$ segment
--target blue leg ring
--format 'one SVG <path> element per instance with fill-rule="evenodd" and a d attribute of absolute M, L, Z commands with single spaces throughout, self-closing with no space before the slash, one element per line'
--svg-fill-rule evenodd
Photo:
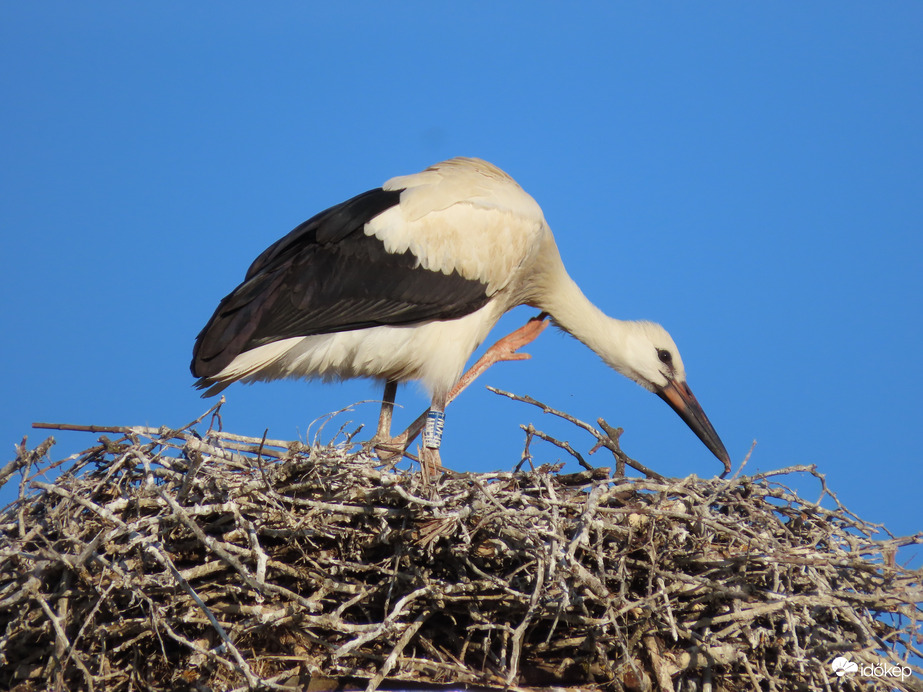
<path fill-rule="evenodd" d="M 423 433 L 423 443 L 424 447 L 437 450 L 440 446 L 444 428 L 445 418 L 445 412 L 430 410 L 427 413 Z"/>

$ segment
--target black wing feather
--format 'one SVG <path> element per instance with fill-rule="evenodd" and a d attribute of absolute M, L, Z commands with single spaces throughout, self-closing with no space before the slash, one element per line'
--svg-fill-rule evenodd
<path fill-rule="evenodd" d="M 216 375 L 243 351 L 286 338 L 352 330 L 381 325 L 403 325 L 461 317 L 482 307 L 489 300 L 486 283 L 464 278 L 456 272 L 449 274 L 422 269 L 413 253 L 390 254 L 379 239 L 364 234 L 364 225 L 377 215 L 399 203 L 400 191 L 371 190 L 314 216 L 268 248 L 251 265 L 242 284 L 222 300 L 211 319 L 196 339 L 191 367 L 193 375 L 204 379 Z"/>

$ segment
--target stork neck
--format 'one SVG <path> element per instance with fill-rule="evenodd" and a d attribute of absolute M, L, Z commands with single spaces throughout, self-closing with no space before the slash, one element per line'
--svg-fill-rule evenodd
<path fill-rule="evenodd" d="M 539 307 L 549 313 L 559 326 L 597 353 L 610 366 L 623 373 L 625 364 L 621 355 L 624 351 L 626 337 L 633 323 L 609 317 L 591 302 L 561 266 Z"/>

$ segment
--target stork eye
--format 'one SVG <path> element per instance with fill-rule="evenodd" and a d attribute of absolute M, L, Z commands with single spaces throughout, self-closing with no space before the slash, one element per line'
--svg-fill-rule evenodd
<path fill-rule="evenodd" d="M 672 365 L 672 356 L 671 352 L 665 349 L 658 349 L 658 357 L 661 362 L 668 365 Z"/>

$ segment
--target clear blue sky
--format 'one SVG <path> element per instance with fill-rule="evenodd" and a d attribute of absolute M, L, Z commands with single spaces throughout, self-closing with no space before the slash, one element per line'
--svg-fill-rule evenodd
<path fill-rule="evenodd" d="M 671 331 L 682 351 L 691 384 L 737 464 L 757 439 L 748 472 L 814 462 L 850 509 L 901 534 L 923 530 L 920 355 L 923 284 L 923 6 L 918 3 L 464 3 L 35 3 L 0 5 L 2 296 L 0 431 L 7 461 L 24 433 L 34 444 L 45 437 L 31 422 L 179 426 L 209 407 L 192 388 L 188 365 L 195 334 L 261 250 L 309 216 L 360 191 L 454 155 L 482 156 L 510 172 L 542 205 L 569 269 L 591 299 L 613 316 L 658 320 Z M 548 331 L 530 349 L 533 361 L 500 365 L 449 409 L 443 460 L 455 470 L 509 468 L 518 461 L 524 440 L 518 424 L 531 422 L 586 451 L 590 441 L 577 430 L 484 390 L 485 383 L 532 396 L 590 422 L 601 416 L 625 429 L 624 450 L 664 474 L 712 476 L 721 466 L 663 402 L 608 370 L 592 353 L 568 337 Z M 362 381 L 333 385 L 292 382 L 230 387 L 223 423 L 234 432 L 291 439 L 304 434 L 313 419 L 354 402 L 381 397 L 378 387 Z M 410 421 L 427 403 L 414 386 L 399 391 L 400 422 Z M 61 435 L 55 458 L 92 445 L 93 435 Z M 336 421 L 374 424 L 378 406 L 368 403 Z M 511 314 L 494 335 L 514 329 L 532 314 L 523 308 Z M 538 446 L 537 462 L 558 459 L 557 448 Z M 795 479 L 813 500 L 817 484 Z"/>

